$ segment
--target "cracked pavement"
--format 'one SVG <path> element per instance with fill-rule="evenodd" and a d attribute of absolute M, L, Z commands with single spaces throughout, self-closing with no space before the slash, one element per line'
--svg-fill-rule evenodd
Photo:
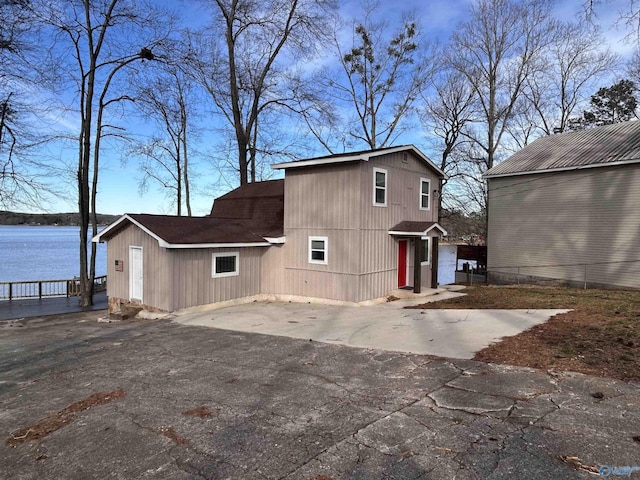
<path fill-rule="evenodd" d="M 161 320 L 140 320 L 98 324 L 96 312 L 0 323 L 0 427 L 4 437 L 0 446 L 0 470 L 5 478 L 123 479 L 142 478 L 193 479 L 336 479 L 534 479 L 592 478 L 601 465 L 616 467 L 640 465 L 640 387 L 629 383 L 570 373 L 559 373 L 371 349 L 353 348 L 290 338 L 183 325 Z M 111 392 L 123 388 L 125 396 L 75 413 L 72 420 L 37 440 L 28 438 L 12 447 L 6 442 L 51 415 L 98 392 Z"/>

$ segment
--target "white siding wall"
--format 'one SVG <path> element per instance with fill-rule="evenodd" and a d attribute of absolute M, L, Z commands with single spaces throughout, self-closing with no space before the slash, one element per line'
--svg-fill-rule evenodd
<path fill-rule="evenodd" d="M 515 280 L 517 275 L 554 279 L 583 283 L 611 285 L 636 288 L 640 287 L 640 262 L 631 262 L 640 258 L 640 164 L 619 167 L 600 167 L 571 172 L 562 172 L 490 179 L 488 250 L 488 267 L 490 275 L 507 274 L 512 276 L 502 278 Z"/>

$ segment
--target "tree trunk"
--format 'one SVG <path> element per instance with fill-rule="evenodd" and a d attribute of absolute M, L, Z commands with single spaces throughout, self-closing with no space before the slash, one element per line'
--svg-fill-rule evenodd
<path fill-rule="evenodd" d="M 92 60 L 87 79 L 87 87 L 85 105 L 85 113 L 82 126 L 83 144 L 83 149 L 79 163 L 78 179 L 79 183 L 80 247 L 80 291 L 81 295 L 80 304 L 84 307 L 93 305 L 93 281 L 88 272 L 89 263 L 87 258 L 88 238 L 88 232 L 90 221 L 90 200 L 89 177 L 89 160 L 91 156 L 91 137 L 92 107 L 95 79 L 95 59 Z"/>
<path fill-rule="evenodd" d="M 180 105 L 181 109 L 182 135 L 183 163 L 183 175 L 185 195 L 185 203 L 187 211 L 187 215 L 191 218 L 192 214 L 190 199 L 190 190 L 188 174 L 188 156 L 187 133 L 187 113 L 181 89 L 181 101 Z"/>

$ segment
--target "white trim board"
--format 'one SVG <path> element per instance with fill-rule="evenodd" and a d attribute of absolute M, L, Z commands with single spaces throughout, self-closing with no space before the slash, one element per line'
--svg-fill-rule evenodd
<path fill-rule="evenodd" d="M 271 169 L 278 170 L 290 168 L 295 168 L 333 164 L 350 162 L 355 161 L 369 161 L 376 157 L 406 151 L 411 151 L 420 159 L 431 168 L 441 175 L 444 179 L 448 179 L 448 176 L 414 145 L 406 145 L 382 150 L 377 150 L 355 154 L 346 153 L 343 155 L 339 155 L 328 157 L 323 157 L 312 159 L 302 160 L 271 165 Z"/>

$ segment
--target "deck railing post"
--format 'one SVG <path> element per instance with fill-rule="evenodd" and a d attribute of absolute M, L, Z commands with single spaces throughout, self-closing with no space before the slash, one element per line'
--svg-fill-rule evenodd
<path fill-rule="evenodd" d="M 13 284 L 11 283 L 9 283 L 9 299 L 11 302 L 12 298 L 12 288 Z"/>
<path fill-rule="evenodd" d="M 42 281 L 38 282 L 38 289 L 39 297 L 41 300 L 42 296 L 42 282 L 40 282 Z"/>

